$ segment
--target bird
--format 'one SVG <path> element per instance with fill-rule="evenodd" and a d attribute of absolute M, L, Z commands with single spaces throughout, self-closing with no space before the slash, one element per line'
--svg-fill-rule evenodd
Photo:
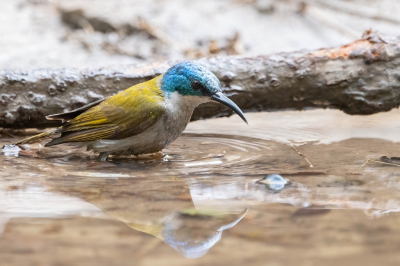
<path fill-rule="evenodd" d="M 105 98 L 68 112 L 46 116 L 47 120 L 61 120 L 64 124 L 60 127 L 50 130 L 15 143 L 17 146 L 38 142 L 50 137 L 51 141 L 45 144 L 45 147 L 66 143 L 79 144 L 86 144 L 88 150 L 99 154 L 97 158 L 98 161 L 106 161 L 110 155 L 138 155 L 156 153 L 161 151 L 180 136 L 190 121 L 194 109 L 200 104 L 211 101 L 218 102 L 228 107 L 237 114 L 247 123 L 245 116 L 239 107 L 224 94 L 219 80 L 213 73 L 199 63 L 191 61 L 186 61 L 177 64 L 168 69 L 165 73 L 150 80 L 133 86 L 111 97 Z"/>

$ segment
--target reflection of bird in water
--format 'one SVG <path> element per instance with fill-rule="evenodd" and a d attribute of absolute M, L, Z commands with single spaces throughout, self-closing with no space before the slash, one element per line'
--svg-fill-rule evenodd
<path fill-rule="evenodd" d="M 211 248 L 222 238 L 222 231 L 232 228 L 234 226 L 247 214 L 248 208 L 246 208 L 242 213 L 234 215 L 220 215 L 216 214 L 212 215 L 205 215 L 200 212 L 197 212 L 189 216 L 180 213 L 165 222 L 163 229 L 158 237 L 170 246 L 182 253 L 186 258 L 198 258 L 206 254 L 210 248 Z"/>
<path fill-rule="evenodd" d="M 91 179 L 81 183 L 76 183 L 66 191 L 64 186 L 58 181 L 50 186 L 57 190 L 60 189 L 64 193 L 76 196 L 98 207 L 108 215 L 125 223 L 131 228 L 154 236 L 162 240 L 168 245 L 175 249 L 188 258 L 197 258 L 204 255 L 221 239 L 222 231 L 232 228 L 246 215 L 248 209 L 234 213 L 230 212 L 216 211 L 209 207 L 202 209 L 196 209 L 185 179 L 180 179 L 167 182 L 152 182 L 148 180 L 129 179 L 107 180 Z"/>
<path fill-rule="evenodd" d="M 247 122 L 241 110 L 222 91 L 220 83 L 217 77 L 207 69 L 194 62 L 183 62 L 169 69 L 165 74 L 143 83 L 131 87 L 109 98 L 98 101 L 67 113 L 51 115 L 47 119 L 67 121 L 63 126 L 29 138 L 16 143 L 17 145 L 37 142 L 48 137 L 56 137 L 44 146 L 51 146 L 66 143 L 85 143 L 88 149 L 100 153 L 98 159 L 103 161 L 107 159 L 108 155 L 135 155 L 159 152 L 180 136 L 191 118 L 193 111 L 199 104 L 211 101 L 217 101 L 227 106 L 239 115 L 243 120 Z"/>

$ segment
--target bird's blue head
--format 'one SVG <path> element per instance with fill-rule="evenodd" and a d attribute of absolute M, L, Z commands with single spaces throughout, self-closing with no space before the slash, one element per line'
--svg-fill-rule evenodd
<path fill-rule="evenodd" d="M 164 74 L 162 82 L 162 89 L 169 94 L 175 92 L 175 91 L 184 96 L 209 96 L 217 92 L 222 91 L 220 83 L 217 77 L 206 68 L 194 62 L 188 61 L 186 62 L 180 63 L 172 67 Z"/>
<path fill-rule="evenodd" d="M 247 124 L 247 122 L 240 108 L 223 93 L 219 80 L 214 74 L 204 67 L 194 62 L 188 61 L 176 65 L 167 70 L 162 79 L 161 88 L 167 97 L 176 92 L 183 96 L 192 96 L 207 97 L 211 100 L 219 102 L 227 106 L 240 116 Z"/>

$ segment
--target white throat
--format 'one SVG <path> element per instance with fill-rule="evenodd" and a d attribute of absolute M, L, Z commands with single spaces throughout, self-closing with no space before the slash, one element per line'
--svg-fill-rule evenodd
<path fill-rule="evenodd" d="M 165 101 L 167 111 L 169 115 L 175 118 L 186 122 L 186 125 L 190 119 L 195 108 L 199 105 L 203 103 L 211 101 L 210 97 L 190 96 L 184 96 L 176 92 L 174 92 L 164 96 L 165 98 L 164 103 Z"/>

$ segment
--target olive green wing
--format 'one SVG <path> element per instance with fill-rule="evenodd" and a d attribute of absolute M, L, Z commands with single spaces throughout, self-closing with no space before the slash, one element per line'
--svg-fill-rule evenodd
<path fill-rule="evenodd" d="M 104 98 L 81 107 L 68 112 L 62 113 L 47 116 L 45 117 L 49 120 L 61 120 L 62 122 L 67 121 L 69 121 L 88 110 L 106 100 L 108 98 Z M 42 133 L 22 140 L 17 142 L 15 145 L 30 144 L 42 141 L 44 139 L 49 138 L 60 133 L 62 130 L 62 126 L 61 128 L 57 128 L 46 131 Z"/>
<path fill-rule="evenodd" d="M 162 93 L 158 85 L 158 77 L 150 81 L 136 85 L 112 97 L 89 109 L 71 120 L 60 129 L 61 136 L 46 144 L 46 146 L 50 146 L 68 142 L 82 142 L 93 141 L 103 139 L 120 139 L 140 134 L 153 125 L 165 114 L 165 107 Z"/>
<path fill-rule="evenodd" d="M 109 98 L 105 98 L 101 99 L 81 107 L 68 112 L 50 115 L 46 116 L 46 119 L 49 120 L 60 120 L 64 122 L 65 121 L 69 121 L 88 110 L 93 107 L 108 99 Z"/>

